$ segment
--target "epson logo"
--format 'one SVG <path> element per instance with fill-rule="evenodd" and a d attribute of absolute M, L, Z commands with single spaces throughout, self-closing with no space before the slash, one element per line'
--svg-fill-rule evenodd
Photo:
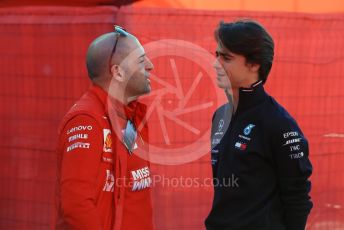
<path fill-rule="evenodd" d="M 298 132 L 294 131 L 290 132 L 287 132 L 283 134 L 284 139 L 291 137 L 295 137 L 299 135 Z"/>

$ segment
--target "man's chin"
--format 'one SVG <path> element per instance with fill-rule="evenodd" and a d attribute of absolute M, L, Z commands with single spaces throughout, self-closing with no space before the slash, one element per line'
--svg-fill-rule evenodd
<path fill-rule="evenodd" d="M 149 94 L 151 91 L 151 87 L 149 83 L 147 86 L 144 94 Z"/>
<path fill-rule="evenodd" d="M 151 87 L 149 86 L 147 86 L 142 92 L 138 93 L 136 97 L 138 97 L 146 95 L 150 93 L 151 91 Z"/>

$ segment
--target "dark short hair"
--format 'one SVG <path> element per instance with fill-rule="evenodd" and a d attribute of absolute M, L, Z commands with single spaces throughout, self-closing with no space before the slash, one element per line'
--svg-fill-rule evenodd
<path fill-rule="evenodd" d="M 274 54 L 274 43 L 272 38 L 262 25 L 255 21 L 250 19 L 242 19 L 233 22 L 227 23 L 221 21 L 219 25 L 215 31 L 215 38 L 217 42 L 221 42 L 224 47 L 235 54 L 243 55 L 246 59 L 246 62 L 260 65 L 259 72 L 259 79 L 262 80 L 263 84 L 266 82 L 267 78 L 272 66 Z"/>

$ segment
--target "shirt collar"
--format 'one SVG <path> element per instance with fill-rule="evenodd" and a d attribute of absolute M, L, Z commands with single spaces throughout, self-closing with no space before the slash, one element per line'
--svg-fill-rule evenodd
<path fill-rule="evenodd" d="M 239 91 L 239 100 L 238 107 L 237 111 L 241 111 L 244 110 L 261 103 L 265 100 L 267 95 L 265 91 L 263 86 L 262 81 L 257 81 L 248 88 L 240 88 Z"/>

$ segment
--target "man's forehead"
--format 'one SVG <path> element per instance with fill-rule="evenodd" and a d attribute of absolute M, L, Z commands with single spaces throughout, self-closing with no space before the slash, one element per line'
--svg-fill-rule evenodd
<path fill-rule="evenodd" d="M 136 49 L 132 51 L 132 54 L 134 58 L 140 58 L 146 55 L 143 47 L 141 46 L 137 47 L 136 48 Z"/>
<path fill-rule="evenodd" d="M 135 57 L 137 55 L 139 56 L 145 53 L 144 49 L 141 44 L 136 38 L 137 37 L 131 36 L 133 37 L 128 37 L 125 42 L 126 42 L 128 51 L 131 53 L 135 53 Z"/>
<path fill-rule="evenodd" d="M 220 41 L 219 43 L 218 41 L 216 50 L 221 52 L 224 53 L 232 54 L 232 52 L 230 52 Z"/>

